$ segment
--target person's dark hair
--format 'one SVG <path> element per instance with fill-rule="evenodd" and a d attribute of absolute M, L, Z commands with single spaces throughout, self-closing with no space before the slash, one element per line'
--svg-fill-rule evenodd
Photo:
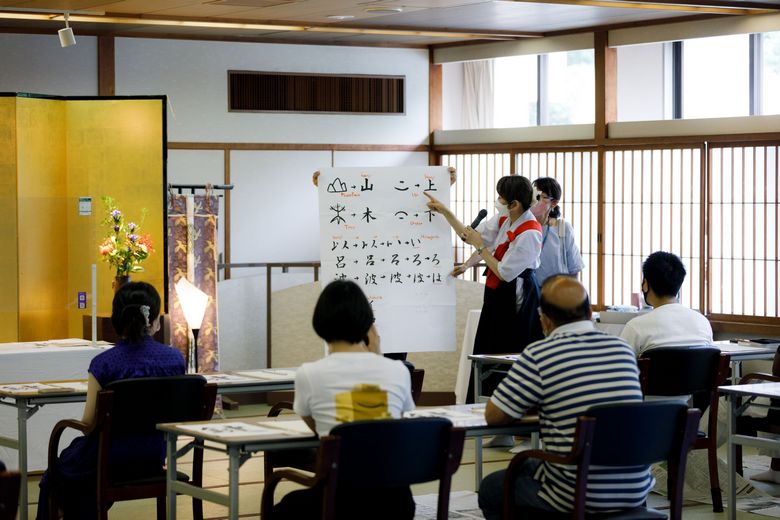
<path fill-rule="evenodd" d="M 312 322 L 313 327 L 318 336 L 328 343 L 336 341 L 344 341 L 355 344 L 365 340 L 367 333 L 374 321 L 373 311 L 367 298 L 359 286 L 353 282 L 337 280 L 327 285 L 320 295 L 315 307 Z"/>
<path fill-rule="evenodd" d="M 522 205 L 523 212 L 529 209 L 532 203 L 533 189 L 529 180 L 523 176 L 517 175 L 512 175 L 500 178 L 497 183 L 496 188 L 498 194 L 506 200 L 508 204 L 516 200 Z"/>
<path fill-rule="evenodd" d="M 544 287 L 561 277 L 570 277 L 564 274 L 550 276 L 545 280 L 542 286 L 541 301 L 540 306 L 543 313 L 557 326 L 559 326 L 579 321 L 588 320 L 590 316 L 590 304 L 589 297 L 586 292 L 584 300 L 574 307 L 570 308 L 563 308 L 546 301 L 544 294 Z"/>
<path fill-rule="evenodd" d="M 133 343 L 138 343 L 150 332 L 150 326 L 159 316 L 161 300 L 157 290 L 151 285 L 145 282 L 130 282 L 120 287 L 113 298 L 111 321 L 113 327 L 118 335 Z M 143 306 L 148 307 L 148 322 L 144 312 Z"/>
<path fill-rule="evenodd" d="M 532 184 L 538 191 L 543 192 L 553 199 L 560 201 L 562 196 L 562 190 L 560 185 L 553 177 L 539 177 Z M 559 218 L 561 214 L 559 205 L 552 208 L 549 213 L 549 218 Z"/>
<path fill-rule="evenodd" d="M 679 257 L 671 253 L 662 251 L 658 251 L 649 255 L 643 264 L 642 268 L 643 276 L 654 293 L 660 297 L 674 297 L 678 295 L 686 275 L 685 267 Z"/>

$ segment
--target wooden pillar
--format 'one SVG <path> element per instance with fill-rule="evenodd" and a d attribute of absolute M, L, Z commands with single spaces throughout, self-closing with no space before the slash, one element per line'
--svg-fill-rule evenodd
<path fill-rule="evenodd" d="M 103 96 L 115 96 L 115 38 L 112 36 L 98 36 L 98 95 Z"/>
<path fill-rule="evenodd" d="M 438 165 L 438 154 L 434 152 L 434 131 L 442 129 L 443 114 L 442 99 L 442 66 L 435 64 L 433 58 L 434 54 L 432 48 L 429 48 L 429 148 L 429 165 Z"/>
<path fill-rule="evenodd" d="M 604 31 L 594 32 L 595 90 L 595 112 L 594 139 L 599 146 L 597 150 L 598 158 L 598 178 L 597 245 L 597 257 L 598 261 L 597 270 L 598 301 L 592 302 L 596 309 L 603 309 L 606 300 L 605 289 L 605 254 L 604 243 L 605 221 L 605 205 L 606 153 L 603 145 L 608 137 L 608 124 L 617 120 L 617 62 L 616 49 L 608 47 L 608 32 Z"/>
<path fill-rule="evenodd" d="M 231 190 L 224 190 L 224 226 L 225 240 L 223 261 L 226 265 L 231 263 Z M 224 151 L 224 163 L 223 182 L 227 185 L 231 184 L 231 168 L 230 161 L 231 155 L 231 150 L 228 146 Z M 231 271 L 229 267 L 224 270 L 225 279 L 230 279 L 231 275 Z"/>
<path fill-rule="evenodd" d="M 608 47 L 608 32 L 602 31 L 594 33 L 595 71 L 595 116 L 594 137 L 597 143 L 603 142 L 607 137 L 607 124 L 616 121 L 617 115 L 617 58 L 615 49 Z"/>

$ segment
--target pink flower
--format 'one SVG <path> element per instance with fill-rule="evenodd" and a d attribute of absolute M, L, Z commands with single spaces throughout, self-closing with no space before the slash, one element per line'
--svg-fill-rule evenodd
<path fill-rule="evenodd" d="M 114 251 L 115 248 L 113 242 L 111 238 L 107 238 L 99 247 L 100 254 L 104 256 L 109 254 Z"/>

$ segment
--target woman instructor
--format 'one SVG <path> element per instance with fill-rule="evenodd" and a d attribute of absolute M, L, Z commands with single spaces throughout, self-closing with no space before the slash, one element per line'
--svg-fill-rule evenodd
<path fill-rule="evenodd" d="M 474 345 L 474 354 L 516 353 L 521 351 L 526 345 L 543 337 L 537 311 L 539 303 L 539 288 L 533 271 L 539 266 L 542 240 L 541 226 L 530 210 L 533 191 L 530 181 L 525 177 L 514 175 L 502 177 L 497 184 L 498 199 L 495 206 L 498 213 L 487 221 L 479 225 L 476 230 L 462 224 L 446 206 L 426 193 L 430 200 L 428 207 L 444 216 L 455 231 L 465 242 L 475 247 L 477 252 L 463 265 L 475 265 L 481 258 L 488 266 L 483 305 Z M 493 388 L 484 388 L 484 394 L 489 395 Z M 460 274 L 460 270 L 456 269 L 452 275 Z"/>

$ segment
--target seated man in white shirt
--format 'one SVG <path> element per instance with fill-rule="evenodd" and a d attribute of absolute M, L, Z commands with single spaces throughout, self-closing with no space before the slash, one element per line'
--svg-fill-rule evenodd
<path fill-rule="evenodd" d="M 635 318 L 629 321 L 621 334 L 621 338 L 631 345 L 639 357 L 647 350 L 658 347 L 681 346 L 698 346 L 711 344 L 713 340 L 712 328 L 708 320 L 700 313 L 678 303 L 678 295 L 686 275 L 686 270 L 680 258 L 671 253 L 659 251 L 649 255 L 643 264 L 642 290 L 645 300 L 654 309 L 649 313 Z"/>

